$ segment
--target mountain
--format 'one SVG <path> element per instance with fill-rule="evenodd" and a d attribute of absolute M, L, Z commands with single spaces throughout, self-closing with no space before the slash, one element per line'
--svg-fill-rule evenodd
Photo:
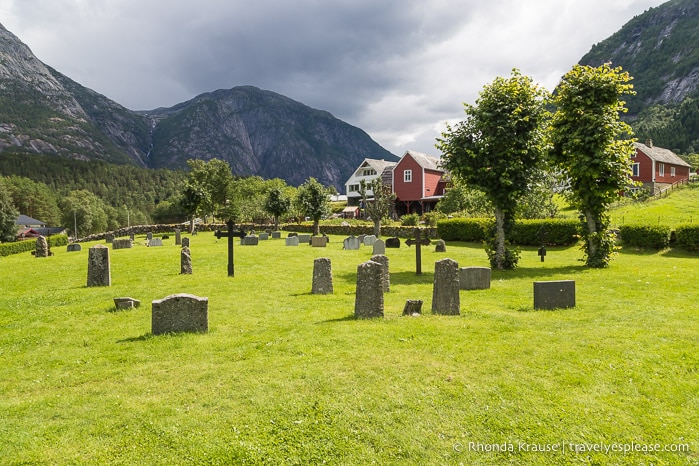
<path fill-rule="evenodd" d="M 116 164 L 130 164 L 151 168 L 186 168 L 186 160 L 194 158 L 207 160 L 217 158 L 227 161 L 236 175 L 258 175 L 264 178 L 279 178 L 297 186 L 310 177 L 339 189 L 364 158 L 399 160 L 396 156 L 385 150 L 360 129 L 343 122 L 327 112 L 314 109 L 279 94 L 249 86 L 244 86 L 202 94 L 186 102 L 171 107 L 142 112 L 132 111 L 74 81 L 38 60 L 26 45 L 0 24 L 0 153 L 24 153 L 52 155 L 81 160 L 100 160 Z"/>
<path fill-rule="evenodd" d="M 636 95 L 627 97 L 627 107 L 629 111 L 625 118 L 631 125 L 640 140 L 653 139 L 656 145 L 681 153 L 699 152 L 699 63 L 699 3 L 695 0 L 672 0 L 635 17 L 609 38 L 595 45 L 579 62 L 583 65 L 597 66 L 609 61 L 615 66 L 620 66 L 632 76 Z"/>

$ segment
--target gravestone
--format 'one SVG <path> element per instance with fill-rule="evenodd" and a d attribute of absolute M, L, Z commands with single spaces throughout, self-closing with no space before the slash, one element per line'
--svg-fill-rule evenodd
<path fill-rule="evenodd" d="M 180 274 L 192 274 L 192 263 L 190 249 L 184 245 L 181 249 L 181 270 Z"/>
<path fill-rule="evenodd" d="M 274 239 L 281 239 L 281 232 L 279 231 L 273 231 L 271 235 L 271 238 Z"/>
<path fill-rule="evenodd" d="M 288 246 L 299 246 L 299 241 L 298 236 L 290 236 L 285 239 L 285 245 Z"/>
<path fill-rule="evenodd" d="M 422 300 L 407 300 L 403 310 L 402 315 L 405 316 L 416 316 L 421 315 L 421 311 L 423 302 Z"/>
<path fill-rule="evenodd" d="M 153 234 L 152 232 L 148 232 L 146 235 L 146 239 L 147 241 L 151 241 L 153 238 Z"/>
<path fill-rule="evenodd" d="M 343 243 L 343 249 L 348 250 L 358 250 L 360 247 L 360 239 L 352 235 L 344 240 Z"/>
<path fill-rule="evenodd" d="M 377 237 L 373 235 L 367 235 L 364 237 L 363 244 L 366 246 L 373 246 L 377 239 Z"/>
<path fill-rule="evenodd" d="M 88 268 L 87 287 L 106 286 L 111 286 L 111 277 L 110 266 L 109 247 L 99 244 L 89 248 L 88 253 Z"/>
<path fill-rule="evenodd" d="M 228 277 L 234 277 L 235 270 L 234 261 L 234 237 L 242 238 L 246 236 L 242 230 L 235 230 L 235 225 L 232 219 L 228 219 L 226 223 L 227 229 L 226 231 L 216 230 L 214 234 L 217 240 L 223 237 L 227 238 L 227 261 Z"/>
<path fill-rule="evenodd" d="M 132 231 L 129 236 L 130 241 L 134 242 L 135 240 L 135 235 Z"/>
<path fill-rule="evenodd" d="M 358 237 L 358 238 L 360 242 L 360 244 L 364 244 L 364 238 L 368 235 L 364 234 L 360 234 Z"/>
<path fill-rule="evenodd" d="M 333 281 L 331 265 L 331 260 L 328 258 L 318 258 L 314 260 L 312 288 L 312 294 L 333 294 Z"/>
<path fill-rule="evenodd" d="M 157 335 L 175 332 L 208 332 L 208 298 L 204 297 L 199 297 L 189 294 L 176 294 L 152 302 L 152 334 Z"/>
<path fill-rule="evenodd" d="M 433 314 L 450 315 L 460 315 L 459 278 L 458 262 L 448 258 L 436 262 L 435 266 L 433 292 L 432 307 Z"/>
<path fill-rule="evenodd" d="M 384 292 L 390 292 L 390 280 L 389 259 L 387 256 L 380 254 L 376 254 L 369 259 L 382 265 L 382 272 L 381 276 L 382 288 Z"/>
<path fill-rule="evenodd" d="M 387 248 L 400 248 L 400 239 L 397 237 L 393 237 L 391 238 L 387 238 L 385 242 L 386 249 Z"/>
<path fill-rule="evenodd" d="M 385 243 L 382 239 L 378 239 L 374 242 L 373 247 L 373 254 L 376 255 L 381 255 L 385 254 L 386 250 Z"/>
<path fill-rule="evenodd" d="M 115 235 L 110 233 L 105 235 L 105 242 L 108 244 L 113 243 L 115 237 L 113 236 Z"/>
<path fill-rule="evenodd" d="M 491 267 L 480 267 L 472 266 L 470 267 L 464 267 L 459 269 L 459 281 L 461 290 L 470 290 L 489 289 L 491 282 Z"/>
<path fill-rule="evenodd" d="M 357 269 L 357 279 L 355 301 L 355 309 L 354 314 L 356 318 L 375 318 L 384 316 L 384 301 L 382 283 L 382 275 L 383 265 L 369 260 L 359 265 Z"/>
<path fill-rule="evenodd" d="M 298 237 L 298 233 L 293 232 L 289 232 L 291 233 L 288 233 L 287 237 Z"/>
<path fill-rule="evenodd" d="M 259 234 L 259 240 L 268 240 L 269 238 L 269 234 L 265 232 L 263 232 Z"/>
<path fill-rule="evenodd" d="M 326 247 L 328 240 L 327 242 L 327 237 L 323 236 L 312 236 L 311 239 L 311 246 L 314 247 Z"/>
<path fill-rule="evenodd" d="M 80 244 L 77 243 L 67 244 L 67 252 L 75 252 L 82 251 L 82 248 Z"/>
<path fill-rule="evenodd" d="M 120 239 L 114 239 L 112 243 L 112 247 L 114 250 L 121 249 L 132 248 L 132 243 L 130 239 L 122 238 L 118 238 Z"/>
<path fill-rule="evenodd" d="M 49 253 L 48 242 L 44 236 L 40 236 L 36 239 L 35 248 L 35 257 L 49 257 Z"/>
<path fill-rule="evenodd" d="M 444 241 L 444 240 L 439 239 L 441 240 L 437 240 L 435 248 L 435 252 L 442 253 L 446 252 L 446 245 Z"/>
<path fill-rule="evenodd" d="M 259 240 L 258 236 L 254 235 L 249 235 L 241 238 L 241 242 L 240 243 L 241 245 L 254 246 L 258 245 Z"/>
<path fill-rule="evenodd" d="M 140 307 L 141 301 L 130 297 L 120 297 L 118 298 L 114 298 L 114 302 L 116 310 L 120 310 L 131 309 Z"/>
<path fill-rule="evenodd" d="M 186 237 L 182 238 L 182 247 L 190 247 L 190 239 L 189 237 Z"/>
<path fill-rule="evenodd" d="M 181 245 L 181 230 L 179 229 L 175 229 L 175 245 Z"/>
<path fill-rule="evenodd" d="M 149 246 L 152 247 L 156 247 L 163 246 L 162 238 L 152 238 L 149 242 Z"/>
<path fill-rule="evenodd" d="M 570 308 L 575 307 L 576 303 L 575 290 L 575 280 L 561 280 L 559 281 L 546 281 L 534 282 L 534 308 L 548 310 Z"/>
<path fill-rule="evenodd" d="M 311 235 L 309 234 L 299 234 L 298 237 L 299 244 L 310 244 L 311 239 Z"/>

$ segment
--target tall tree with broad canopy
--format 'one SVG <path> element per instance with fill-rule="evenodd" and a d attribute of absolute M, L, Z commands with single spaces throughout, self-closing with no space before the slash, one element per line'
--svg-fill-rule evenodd
<path fill-rule="evenodd" d="M 576 65 L 563 78 L 557 89 L 557 94 L 554 100 L 557 108 L 552 121 L 551 136 L 552 147 L 551 158 L 563 170 L 569 181 L 570 186 L 569 199 L 572 205 L 580 211 L 584 226 L 584 240 L 583 249 L 587 266 L 596 268 L 607 267 L 614 251 L 614 236 L 608 229 L 609 223 L 608 208 L 629 185 L 632 166 L 630 158 L 634 151 L 631 127 L 620 120 L 620 113 L 627 111 L 621 96 L 633 94 L 633 86 L 629 83 L 632 78 L 619 67 L 613 69 L 608 63 L 598 67 Z"/>
<path fill-rule="evenodd" d="M 17 234 L 17 226 L 15 222 L 20 214 L 13 203 L 9 192 L 5 186 L 2 178 L 0 178 L 0 242 L 10 242 L 15 241 Z"/>
<path fill-rule="evenodd" d="M 365 180 L 360 180 L 360 193 L 366 216 L 370 218 L 374 224 L 373 229 L 373 233 L 376 237 L 380 237 L 381 224 L 383 220 L 390 218 L 396 196 L 392 191 L 390 186 L 383 185 L 381 178 L 376 178 L 370 181 L 368 187 Z M 372 191 L 372 198 L 369 200 L 368 190 Z"/>
<path fill-rule="evenodd" d="M 509 78 L 498 77 L 481 91 L 475 105 L 464 104 L 467 118 L 452 128 L 449 124 L 435 146 L 443 152 L 441 165 L 472 188 L 481 189 L 494 206 L 496 223 L 495 233 L 485 246 L 492 266 L 500 270 L 516 268 L 519 251 L 506 247 L 507 237 L 514 226 L 518 200 L 526 194 L 536 173 L 543 161 L 546 145 L 544 122 L 548 114 L 545 108 L 549 95 L 546 90 L 533 83 L 531 78 L 522 75 L 514 68 Z"/>
<path fill-rule="evenodd" d="M 274 226 L 274 230 L 279 230 L 279 218 L 289 212 L 291 205 L 291 199 L 285 195 L 281 188 L 274 188 L 269 192 L 265 201 L 264 210 L 273 216 Z"/>
<path fill-rule="evenodd" d="M 199 159 L 191 159 L 187 161 L 190 169 L 183 191 L 183 195 L 186 200 L 183 206 L 188 213 L 192 213 L 192 209 L 196 206 L 194 211 L 205 215 L 226 215 L 230 209 L 230 201 L 228 195 L 230 186 L 233 181 L 232 173 L 228 163 L 219 159 L 212 159 L 207 162 Z"/>
<path fill-rule="evenodd" d="M 331 191 L 325 187 L 312 176 L 298 188 L 296 201 L 300 211 L 306 216 L 310 217 L 314 221 L 313 232 L 314 235 L 320 235 L 320 231 L 319 222 L 323 216 L 329 215 L 330 211 L 330 197 Z"/>

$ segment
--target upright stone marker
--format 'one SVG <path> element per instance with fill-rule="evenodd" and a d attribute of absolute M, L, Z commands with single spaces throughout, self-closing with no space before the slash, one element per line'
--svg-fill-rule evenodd
<path fill-rule="evenodd" d="M 464 267 L 459 269 L 459 281 L 461 290 L 470 290 L 489 289 L 491 284 L 491 268 L 487 267 L 480 267 L 472 266 L 470 267 Z"/>
<path fill-rule="evenodd" d="M 298 236 L 290 236 L 285 239 L 285 245 L 288 246 L 299 246 L 299 240 Z"/>
<path fill-rule="evenodd" d="M 265 232 L 263 232 L 259 234 L 259 240 L 261 241 L 268 240 L 269 238 L 269 233 Z"/>
<path fill-rule="evenodd" d="M 274 239 L 281 239 L 281 232 L 279 231 L 273 231 L 271 235 L 271 238 Z"/>
<path fill-rule="evenodd" d="M 67 245 L 67 252 L 77 252 L 82 251 L 82 248 L 80 244 L 78 243 L 72 243 Z"/>
<path fill-rule="evenodd" d="M 299 244 L 310 244 L 311 239 L 311 235 L 309 234 L 299 234 L 298 237 Z"/>
<path fill-rule="evenodd" d="M 380 239 L 378 239 L 374 242 L 373 247 L 373 254 L 376 255 L 381 255 L 385 254 L 386 250 L 385 242 Z"/>
<path fill-rule="evenodd" d="M 226 224 L 227 226 L 227 231 L 217 230 L 214 235 L 218 240 L 222 237 L 227 238 L 227 245 L 228 267 L 228 276 L 234 277 L 234 243 L 233 238 L 237 237 L 241 238 L 245 237 L 245 233 L 241 230 L 237 231 L 234 230 L 234 223 L 232 219 L 229 219 Z"/>
<path fill-rule="evenodd" d="M 149 246 L 152 247 L 162 247 L 163 245 L 163 243 L 162 238 L 158 237 L 159 238 L 152 238 L 149 242 Z"/>
<path fill-rule="evenodd" d="M 441 240 L 437 240 L 435 248 L 435 252 L 442 253 L 446 252 L 446 246 L 445 241 L 440 239 Z"/>
<path fill-rule="evenodd" d="M 114 299 L 116 310 L 120 310 L 131 309 L 140 307 L 141 301 L 130 297 L 119 297 Z"/>
<path fill-rule="evenodd" d="M 241 245 L 252 246 L 257 246 L 259 243 L 259 238 L 257 235 L 251 234 L 253 235 L 248 235 L 241 238 L 241 242 L 240 243 Z"/>
<path fill-rule="evenodd" d="M 352 235 L 344 240 L 343 243 L 343 249 L 348 250 L 358 250 L 360 247 L 360 239 Z"/>
<path fill-rule="evenodd" d="M 130 239 L 122 238 L 117 238 L 119 239 L 114 239 L 112 243 L 112 247 L 114 250 L 121 249 L 132 248 L 132 243 Z"/>
<path fill-rule="evenodd" d="M 363 239 L 363 244 L 366 246 L 373 246 L 373 244 L 377 241 L 377 237 L 374 235 L 365 235 Z"/>
<path fill-rule="evenodd" d="M 432 311 L 435 314 L 448 315 L 460 315 L 459 277 L 458 262 L 448 258 L 435 262 L 435 268 L 432 305 Z"/>
<path fill-rule="evenodd" d="M 87 287 L 107 286 L 111 286 L 111 277 L 110 266 L 109 247 L 99 244 L 88 249 L 88 270 Z"/>
<path fill-rule="evenodd" d="M 181 248 L 181 270 L 180 274 L 192 274 L 192 263 L 190 249 L 185 246 Z"/>
<path fill-rule="evenodd" d="M 376 254 L 369 259 L 382 265 L 382 273 L 381 278 L 382 288 L 384 292 L 390 292 L 390 281 L 389 258 L 382 254 Z"/>
<path fill-rule="evenodd" d="M 403 316 L 416 316 L 421 315 L 422 306 L 423 302 L 422 300 L 411 300 L 407 300 L 402 313 Z"/>
<path fill-rule="evenodd" d="M 135 235 L 132 231 L 129 235 L 129 238 L 131 242 L 134 242 L 135 240 Z"/>
<path fill-rule="evenodd" d="M 182 238 L 182 247 L 190 247 L 190 239 L 189 237 L 186 237 Z"/>
<path fill-rule="evenodd" d="M 312 289 L 312 294 L 333 294 L 333 283 L 331 261 L 329 258 L 318 258 L 314 260 L 314 263 Z"/>
<path fill-rule="evenodd" d="M 386 249 L 387 248 L 400 248 L 400 239 L 397 237 L 393 237 L 391 238 L 387 238 L 385 242 Z"/>
<path fill-rule="evenodd" d="M 147 241 L 151 241 L 153 238 L 153 234 L 152 232 L 148 232 L 146 235 L 146 239 Z"/>
<path fill-rule="evenodd" d="M 40 236 L 36 239 L 35 248 L 35 257 L 48 257 L 49 253 L 48 242 L 44 236 Z"/>
<path fill-rule="evenodd" d="M 576 303 L 575 290 L 575 280 L 562 280 L 560 281 L 546 281 L 534 282 L 534 308 L 548 310 L 570 308 L 575 307 Z"/>
<path fill-rule="evenodd" d="M 189 294 L 176 294 L 152 302 L 152 334 L 157 335 L 176 332 L 208 332 L 208 298 L 204 297 L 199 297 Z"/>
<path fill-rule="evenodd" d="M 181 230 L 179 229 L 175 229 L 175 245 L 181 245 Z"/>
<path fill-rule="evenodd" d="M 105 242 L 108 244 L 113 243 L 115 237 L 114 234 L 110 233 L 109 233 L 105 235 Z"/>
<path fill-rule="evenodd" d="M 314 247 L 321 247 L 325 248 L 326 246 L 328 241 L 326 236 L 312 236 L 311 239 L 311 246 Z"/>
<path fill-rule="evenodd" d="M 357 280 L 355 302 L 355 311 L 354 313 L 356 318 L 375 318 L 384 316 L 384 299 L 381 279 L 383 266 L 370 260 L 359 265 L 357 269 Z"/>

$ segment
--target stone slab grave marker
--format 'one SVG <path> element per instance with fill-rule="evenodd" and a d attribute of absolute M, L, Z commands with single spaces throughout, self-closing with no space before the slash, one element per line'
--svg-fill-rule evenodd
<path fill-rule="evenodd" d="M 161 247 L 163 246 L 163 242 L 162 238 L 154 238 L 149 241 L 149 247 Z"/>
<path fill-rule="evenodd" d="M 310 244 L 311 239 L 311 235 L 309 234 L 299 234 L 298 237 L 299 244 Z"/>
<path fill-rule="evenodd" d="M 423 302 L 422 300 L 407 300 L 403 310 L 402 315 L 405 316 L 416 316 L 421 315 L 422 306 Z"/>
<path fill-rule="evenodd" d="M 218 240 L 222 237 L 227 238 L 228 252 L 228 276 L 233 277 L 234 275 L 234 251 L 233 238 L 237 237 L 242 238 L 246 235 L 242 230 L 234 231 L 234 222 L 230 219 L 226 223 L 227 227 L 226 231 L 217 230 L 214 234 Z"/>
<path fill-rule="evenodd" d="M 374 242 L 373 246 L 373 250 L 372 251 L 374 255 L 382 255 L 386 253 L 386 248 L 385 243 L 382 239 L 378 239 Z"/>
<path fill-rule="evenodd" d="M 387 248 L 400 248 L 400 239 L 396 237 L 391 237 L 393 238 L 387 238 L 385 242 L 386 249 Z"/>
<path fill-rule="evenodd" d="M 153 238 L 153 233 L 151 232 L 147 232 L 146 237 L 146 241 L 150 242 Z"/>
<path fill-rule="evenodd" d="M 132 243 L 130 239 L 122 238 L 118 238 L 120 239 L 114 239 L 112 243 L 112 246 L 114 250 L 132 248 Z"/>
<path fill-rule="evenodd" d="M 374 235 L 366 235 L 363 240 L 363 244 L 366 246 L 373 246 L 376 241 L 377 241 L 377 237 Z"/>
<path fill-rule="evenodd" d="M 254 234 L 250 234 L 252 235 L 247 235 L 241 238 L 240 240 L 240 244 L 246 246 L 257 246 L 259 243 L 259 237 Z"/>
<path fill-rule="evenodd" d="M 357 238 L 359 239 L 360 243 L 360 244 L 364 244 L 364 238 L 368 235 L 364 234 L 360 234 Z"/>
<path fill-rule="evenodd" d="M 89 248 L 88 253 L 88 268 L 87 287 L 106 286 L 111 286 L 111 277 L 110 266 L 109 247 L 99 244 Z"/>
<path fill-rule="evenodd" d="M 318 258 L 314 260 L 312 288 L 312 294 L 331 294 L 334 292 L 331 262 L 330 258 Z"/>
<path fill-rule="evenodd" d="M 133 242 L 135 241 L 135 235 L 132 231 L 129 235 L 129 239 Z"/>
<path fill-rule="evenodd" d="M 355 309 L 354 314 L 356 318 L 371 318 L 384 317 L 384 300 L 382 284 L 382 265 L 372 261 L 367 261 L 357 266 L 357 280 L 355 298 Z"/>
<path fill-rule="evenodd" d="M 358 250 L 360 247 L 360 242 L 359 238 L 352 235 L 350 237 L 346 238 L 343 242 L 343 249 L 348 250 Z"/>
<path fill-rule="evenodd" d="M 290 236 L 285 239 L 286 244 L 284 245 L 289 246 L 299 246 L 299 241 L 298 236 Z"/>
<path fill-rule="evenodd" d="M 72 243 L 67 245 L 67 252 L 77 252 L 82 251 L 82 248 L 80 244 L 76 243 Z"/>
<path fill-rule="evenodd" d="M 472 290 L 489 289 L 491 284 L 491 267 L 480 267 L 472 266 L 470 267 L 463 267 L 459 269 L 459 282 L 461 290 Z"/>
<path fill-rule="evenodd" d="M 314 247 L 323 247 L 323 248 L 327 246 L 328 240 L 327 236 L 312 236 L 311 239 L 311 246 Z"/>
<path fill-rule="evenodd" d="M 450 315 L 460 315 L 460 298 L 459 271 L 457 262 L 449 258 L 435 262 L 432 308 L 433 314 Z"/>
<path fill-rule="evenodd" d="M 114 234 L 113 234 L 110 233 L 105 235 L 105 242 L 108 244 L 113 243 L 115 237 Z"/>
<path fill-rule="evenodd" d="M 183 238 L 182 239 L 182 245 L 183 249 L 185 247 L 189 248 L 190 246 L 190 239 L 189 237 L 185 237 Z"/>
<path fill-rule="evenodd" d="M 208 298 L 195 296 L 190 294 L 174 294 L 159 300 L 152 301 L 152 335 L 158 335 L 179 332 L 208 332 Z"/>
<path fill-rule="evenodd" d="M 575 280 L 561 280 L 559 281 L 544 281 L 534 282 L 534 308 L 548 310 L 570 308 L 575 307 L 576 303 Z"/>
<path fill-rule="evenodd" d="M 260 241 L 269 240 L 269 234 L 266 232 L 261 232 L 258 237 Z"/>
<path fill-rule="evenodd" d="M 415 238 L 405 240 L 405 244 L 410 247 L 410 246 L 415 245 L 416 247 L 415 254 L 416 252 L 416 275 L 421 275 L 421 246 L 424 245 L 426 246 L 431 244 L 430 238 L 421 238 L 421 229 L 417 227 L 414 231 Z"/>
<path fill-rule="evenodd" d="M 116 310 L 123 310 L 136 308 L 140 307 L 141 301 L 130 297 L 117 297 L 119 298 L 114 298 L 114 302 Z"/>
<path fill-rule="evenodd" d="M 271 238 L 274 239 L 281 239 L 281 232 L 279 231 L 273 231 L 271 235 Z"/>
<path fill-rule="evenodd" d="M 49 257 L 50 253 L 48 244 L 47 240 L 44 236 L 40 236 L 36 239 L 35 248 L 35 258 L 44 257 Z"/>
<path fill-rule="evenodd" d="M 175 229 L 175 245 L 181 245 L 181 239 L 182 241 L 181 234 L 181 230 L 179 229 Z"/>
<path fill-rule="evenodd" d="M 181 269 L 180 274 L 192 274 L 192 264 L 191 253 L 189 248 L 184 245 L 181 249 Z"/>
<path fill-rule="evenodd" d="M 439 253 L 443 253 L 446 252 L 446 246 L 445 241 L 440 239 L 441 240 L 437 240 L 435 250 L 435 252 Z"/>
<path fill-rule="evenodd" d="M 390 281 L 389 258 L 382 254 L 375 254 L 369 259 L 382 265 L 382 272 L 381 276 L 382 288 L 384 292 L 390 292 Z"/>

